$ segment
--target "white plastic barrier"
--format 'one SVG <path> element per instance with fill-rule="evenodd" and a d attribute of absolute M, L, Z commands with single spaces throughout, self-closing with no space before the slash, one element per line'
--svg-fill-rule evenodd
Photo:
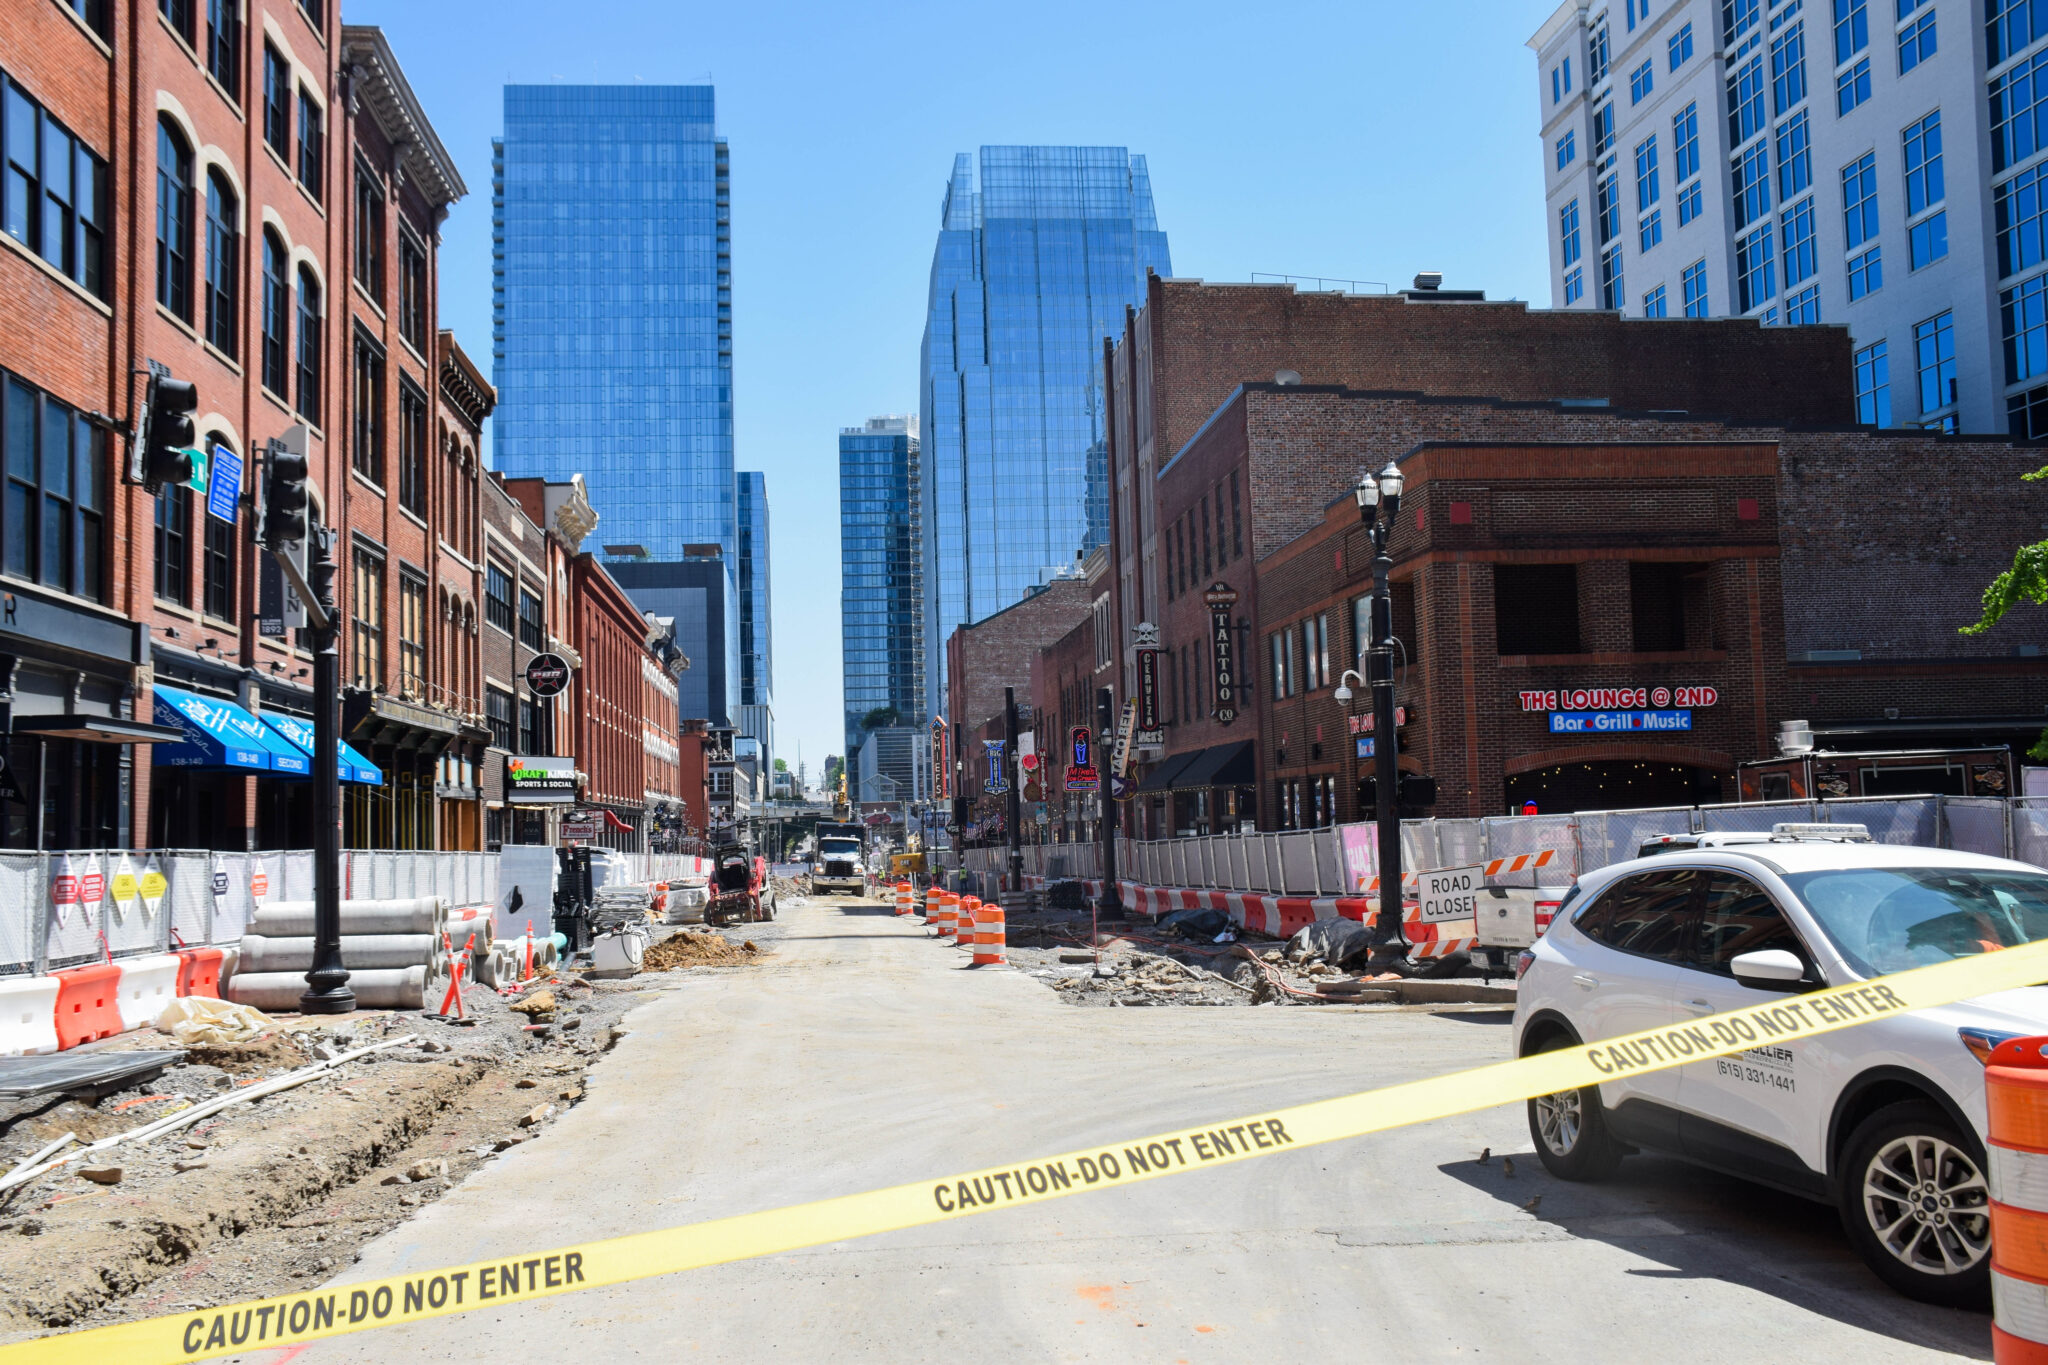
<path fill-rule="evenodd" d="M 60 982 L 53 976 L 0 979 L 0 1056 L 53 1053 L 59 1050 L 55 1022 L 55 1009 Z"/>
<path fill-rule="evenodd" d="M 119 964 L 118 1006 L 124 1031 L 132 1030 L 154 1021 L 171 1001 L 177 998 L 177 980 L 181 963 L 177 955 L 166 953 L 122 960 Z"/>

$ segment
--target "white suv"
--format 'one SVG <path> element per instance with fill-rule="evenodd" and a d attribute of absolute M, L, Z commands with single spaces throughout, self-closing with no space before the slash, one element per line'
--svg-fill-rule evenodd
<path fill-rule="evenodd" d="M 1837 1206 L 1852 1244 L 1878 1275 L 1912 1297 L 1966 1307 L 1988 1303 L 1989 1248 L 1982 1059 L 2005 1038 L 2048 1033 L 2048 991 L 2035 986 L 1869 1023 L 1797 1042 L 1633 1076 L 1529 1101 L 1531 1134 L 1545 1167 L 1565 1180 L 1599 1180 L 1636 1148 L 1652 1148 Z M 1658 854 L 1588 873 L 1562 907 L 1548 934 L 1521 956 L 1515 1024 L 1518 1056 L 1672 1024 L 1805 991 L 2048 937 L 2048 872 L 2025 864 L 1939 849 L 1813 840 L 1788 832 L 1770 841 Z"/>

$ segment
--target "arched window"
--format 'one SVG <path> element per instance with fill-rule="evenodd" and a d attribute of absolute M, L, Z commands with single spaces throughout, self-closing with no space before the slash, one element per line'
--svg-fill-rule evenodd
<path fill-rule="evenodd" d="M 211 343 L 229 357 L 238 355 L 238 332 L 240 261 L 239 206 L 235 193 L 224 175 L 217 169 L 208 173 L 206 335 Z"/>
<path fill-rule="evenodd" d="M 288 341 L 291 300 L 287 252 L 277 234 L 267 229 L 263 235 L 262 384 L 281 398 L 289 394 L 289 356 Z"/>
<path fill-rule="evenodd" d="M 235 524 L 212 515 L 212 499 L 208 498 L 205 516 L 202 554 L 204 610 L 207 614 L 225 621 L 236 621 L 235 602 L 236 554 Z M 220 453 L 228 448 L 227 438 L 219 432 L 207 432 L 203 440 L 208 454 L 210 477 L 219 478 L 221 473 Z"/>
<path fill-rule="evenodd" d="M 296 410 L 313 425 L 321 426 L 322 347 L 321 286 L 311 270 L 302 264 L 298 272 L 298 317 Z"/>
<path fill-rule="evenodd" d="M 192 321 L 193 193 L 192 152 L 184 138 L 167 118 L 159 118 L 156 241 L 157 266 L 157 301 L 176 316 L 188 322 Z"/>

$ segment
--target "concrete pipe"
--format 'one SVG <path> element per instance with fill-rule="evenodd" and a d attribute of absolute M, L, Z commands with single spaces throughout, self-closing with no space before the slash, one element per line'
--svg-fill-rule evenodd
<path fill-rule="evenodd" d="M 449 911 L 446 899 L 436 896 L 389 900 L 347 900 L 340 907 L 341 932 L 345 935 L 436 934 L 443 929 Z M 315 934 L 313 902 L 284 902 L 256 909 L 249 926 L 250 933 L 270 937 L 301 937 Z"/>
<path fill-rule="evenodd" d="M 343 964 L 352 971 L 398 968 L 429 963 L 443 956 L 439 936 L 427 933 L 409 934 L 343 935 L 341 942 Z M 248 935 L 241 940 L 241 969 L 256 972 L 305 971 L 313 967 L 315 938 L 307 937 L 279 937 Z"/>
<path fill-rule="evenodd" d="M 451 907 L 443 923 L 453 948 L 460 950 L 473 933 L 476 950 L 480 953 L 486 950 L 494 940 L 494 915 L 491 907 L 487 906 Z"/>
<path fill-rule="evenodd" d="M 348 985 L 361 1009 L 420 1009 L 424 1005 L 429 969 L 424 965 L 401 968 L 351 972 Z M 304 972 L 237 972 L 226 994 L 233 1003 L 246 1004 L 265 1011 L 297 1011 L 307 986 Z"/>

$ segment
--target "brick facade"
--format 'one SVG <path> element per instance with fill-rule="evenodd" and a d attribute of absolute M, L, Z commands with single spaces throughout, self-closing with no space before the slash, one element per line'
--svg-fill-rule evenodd
<path fill-rule="evenodd" d="M 957 628 L 947 642 L 948 720 L 972 730 L 1003 711 L 1005 686 L 1015 688 L 1021 700 L 1028 700 L 1032 661 L 1038 651 L 1057 641 L 1088 613 L 1091 602 L 1087 583 L 1080 578 L 1058 578 L 1019 602 L 979 622 Z"/>

